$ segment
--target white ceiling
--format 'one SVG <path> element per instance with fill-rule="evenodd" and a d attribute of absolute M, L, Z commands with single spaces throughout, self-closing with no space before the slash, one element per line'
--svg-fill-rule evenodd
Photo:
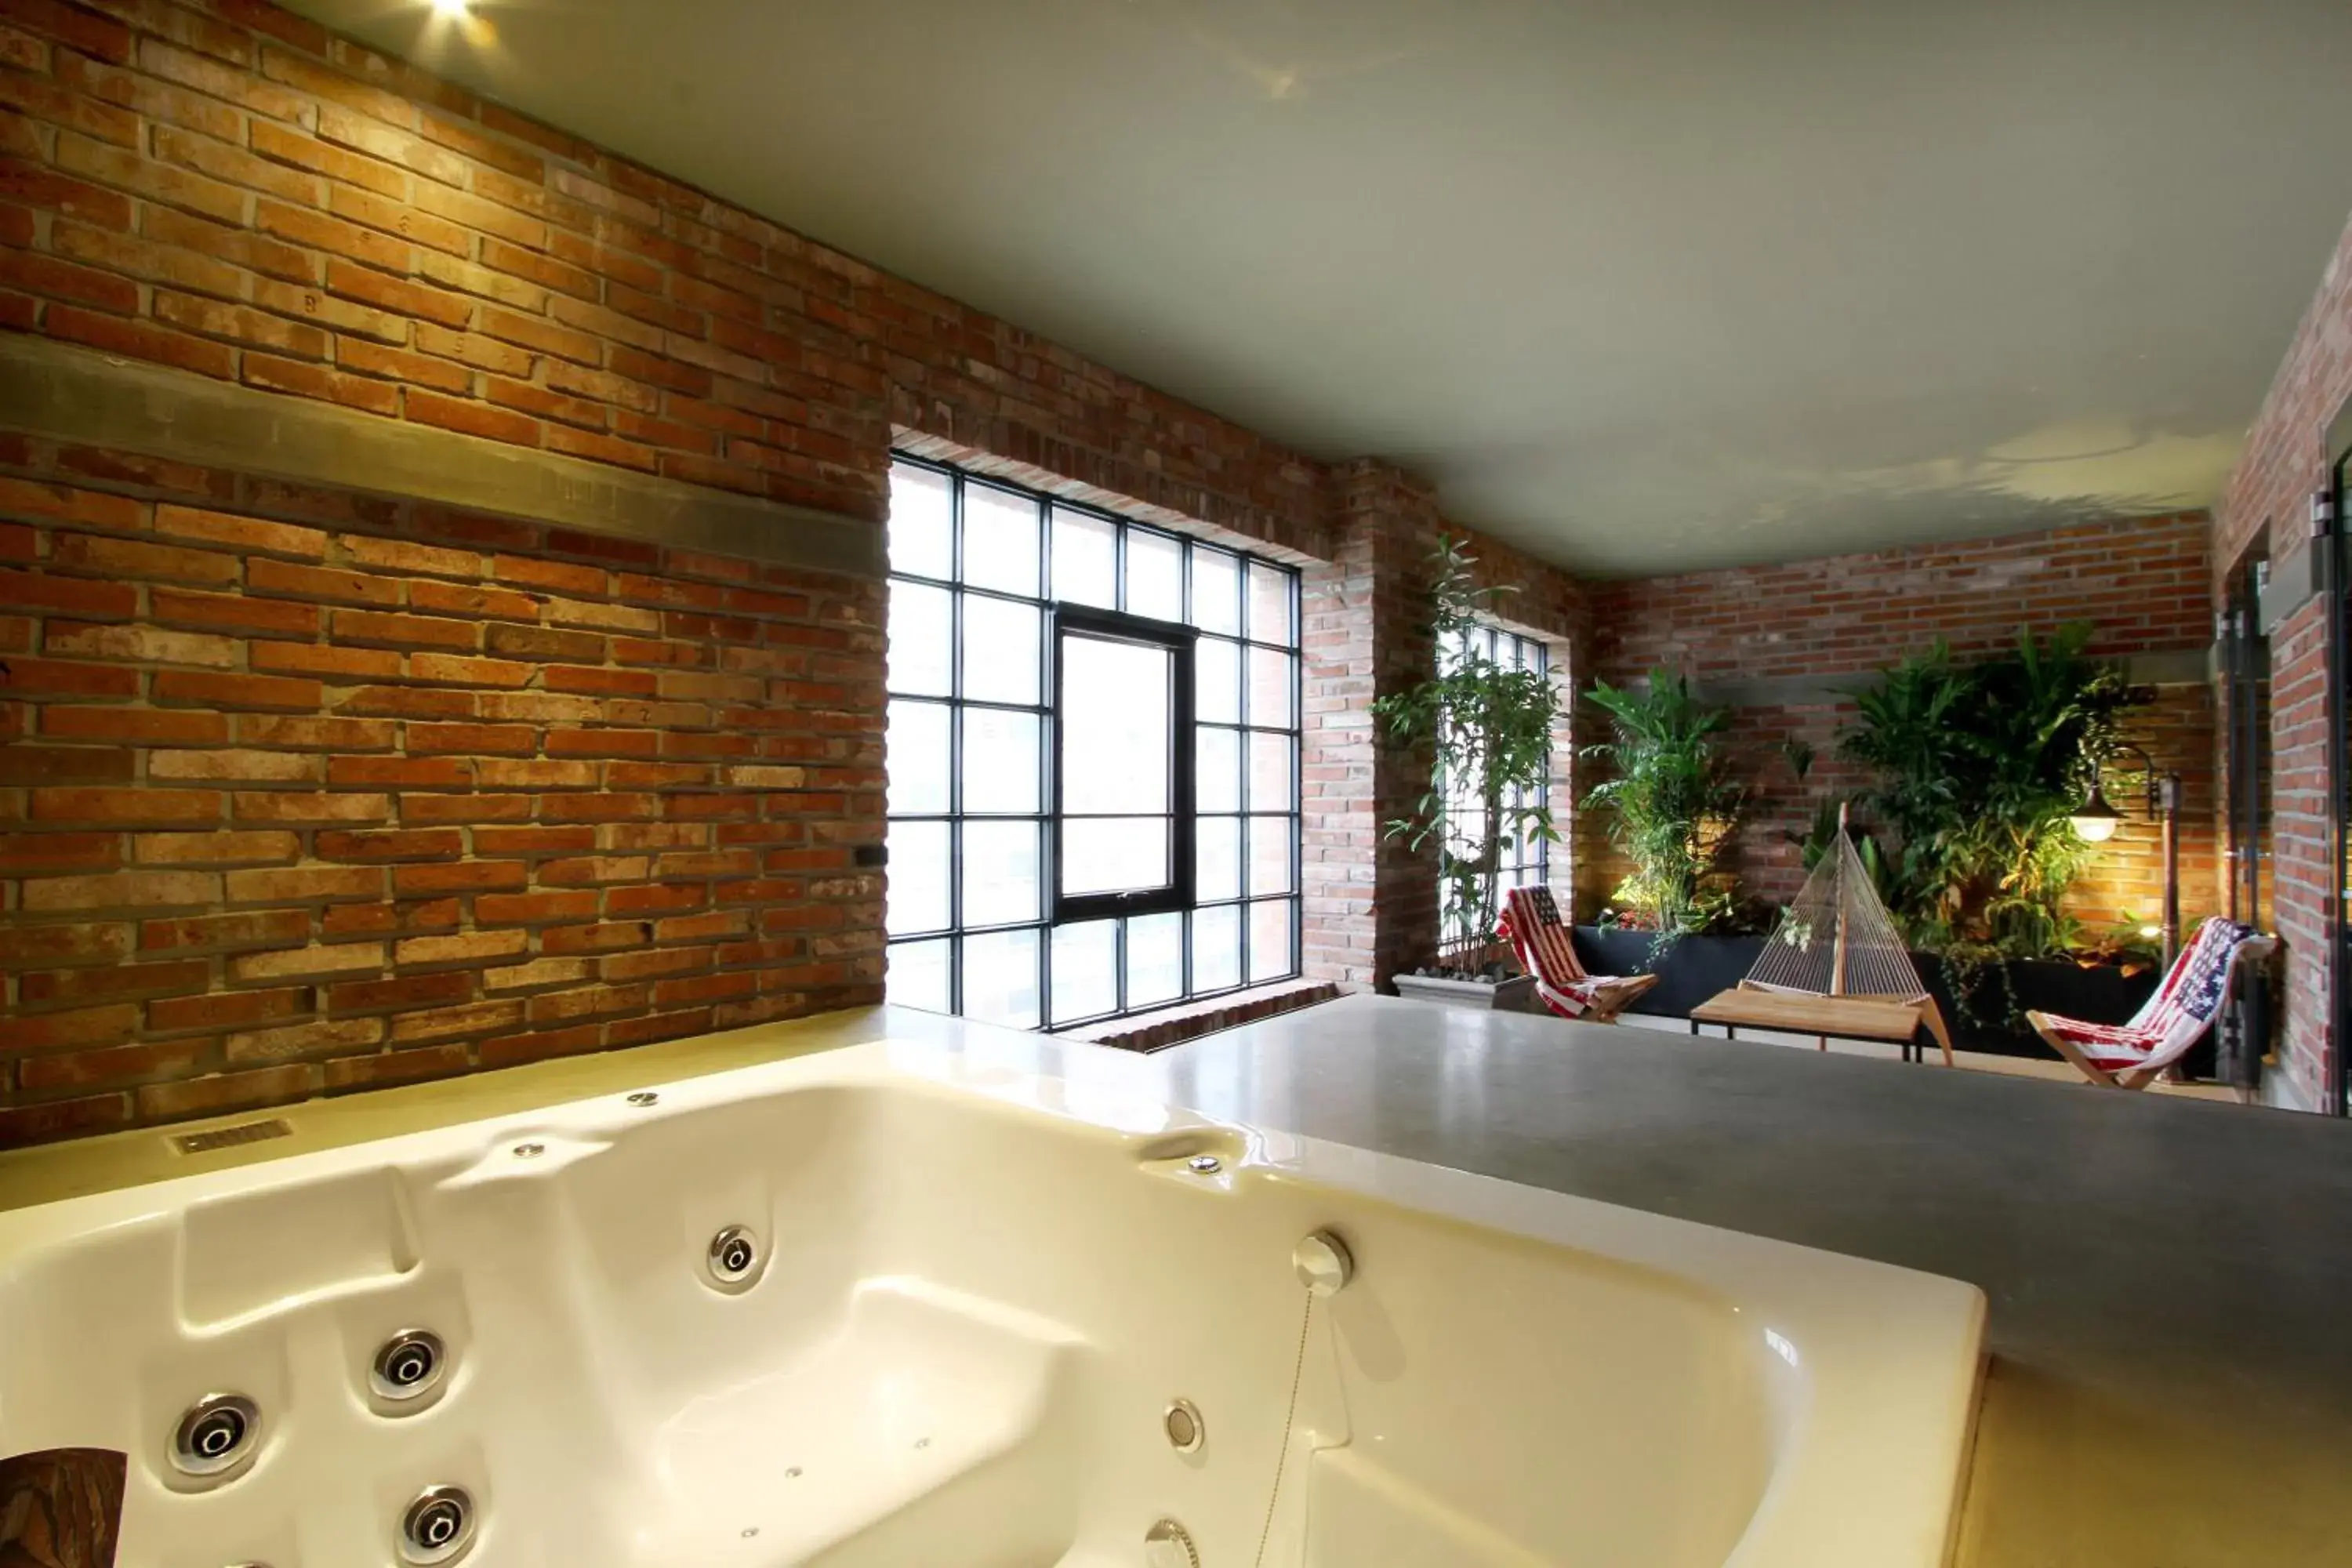
<path fill-rule="evenodd" d="M 1577 570 L 1643 574 L 2030 529 L 2082 518 L 2211 501 L 2352 204 L 2352 4 L 2345 0 L 475 0 L 496 41 L 464 43 L 419 0 L 296 0 L 296 9 L 1323 458 L 1381 454 L 1436 481 L 1452 514 Z"/>

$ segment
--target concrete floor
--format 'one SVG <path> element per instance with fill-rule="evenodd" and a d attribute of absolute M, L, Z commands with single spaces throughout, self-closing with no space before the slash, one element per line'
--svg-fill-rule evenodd
<path fill-rule="evenodd" d="M 1968 1071 L 1992 1073 L 2063 1084 L 2082 1085 L 2083 1076 L 2064 1061 L 1959 1050 L 1955 1051 L 1955 1067 Z M 2242 1104 L 2242 1097 L 2231 1088 L 2209 1082 L 2158 1082 L 2139 1092 Z M 1828 1053 L 1890 1062 L 1900 1062 L 1900 1047 L 1873 1041 L 1829 1039 L 1825 1048 Z M 1819 1051 L 1816 1037 L 1743 1028 L 1738 1042 L 1766 1044 Z M 1686 1020 L 1629 1014 L 1619 1020 L 1622 1026 L 1687 1037 L 1689 1032 Z M 1723 1031 L 1711 1026 L 1701 1026 L 1705 1037 L 1723 1038 Z"/>

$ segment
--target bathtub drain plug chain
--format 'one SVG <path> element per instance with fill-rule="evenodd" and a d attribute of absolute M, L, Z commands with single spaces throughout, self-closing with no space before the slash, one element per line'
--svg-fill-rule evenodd
<path fill-rule="evenodd" d="M 1306 1294 L 1292 1380 L 1266 1511 L 1256 1552 L 1253 1559 L 1253 1568 L 1262 1568 L 1278 1507 L 1279 1495 L 1294 1426 L 1303 1373 L 1304 1361 L 1310 1332 L 1316 1297 L 1311 1291 Z"/>

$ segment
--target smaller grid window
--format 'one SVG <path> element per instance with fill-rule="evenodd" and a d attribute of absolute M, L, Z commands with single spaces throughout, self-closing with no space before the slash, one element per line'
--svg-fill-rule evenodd
<path fill-rule="evenodd" d="M 1486 656 L 1507 668 L 1525 668 L 1543 675 L 1549 672 L 1549 648 L 1541 640 L 1487 625 L 1470 633 L 1467 640 L 1455 640 L 1438 650 L 1441 666 L 1458 658 L 1465 648 Z M 1498 868 L 1497 889 L 1548 886 L 1549 875 L 1549 843 L 1538 832 L 1504 843 Z M 1486 820 L 1482 804 L 1465 788 L 1451 795 L 1457 832 L 1454 846 L 1460 853 L 1474 853 L 1483 838 Z M 1516 807 L 1542 807 L 1549 804 L 1549 781 L 1533 790 L 1514 795 L 1507 804 Z"/>

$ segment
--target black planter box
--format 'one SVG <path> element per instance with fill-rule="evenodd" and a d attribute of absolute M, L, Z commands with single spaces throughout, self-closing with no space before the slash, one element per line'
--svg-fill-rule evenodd
<path fill-rule="evenodd" d="M 1957 1005 L 1940 959 L 1914 952 L 1913 960 L 1950 1027 L 1957 1048 L 1996 1054 L 2059 1059 L 2021 1017 L 2011 1018 L 2011 991 L 2017 1013 L 2037 1009 L 2100 1023 L 2125 1023 L 2152 994 L 2162 975 L 2154 966 L 2128 976 L 2116 965 L 2084 966 L 2061 960 L 2021 960 L 1987 967 L 1977 975 L 1969 1009 Z M 1650 932 L 1578 925 L 1572 933 L 1580 959 L 1595 974 L 1660 973 L 1660 983 L 1629 1009 L 1637 1014 L 1685 1018 L 1694 1007 L 1741 981 L 1764 948 L 1762 936 L 1685 936 L 1674 942 L 1652 966 L 1653 936 Z"/>

